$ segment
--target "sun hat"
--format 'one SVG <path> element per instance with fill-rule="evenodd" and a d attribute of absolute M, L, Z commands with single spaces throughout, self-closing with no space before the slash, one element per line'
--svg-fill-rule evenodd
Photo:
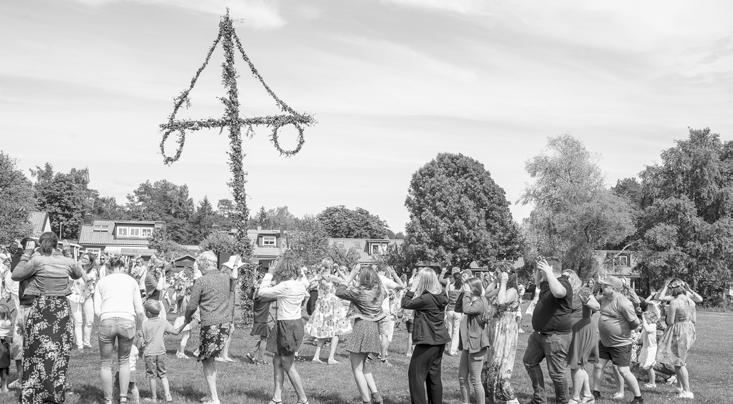
<path fill-rule="evenodd" d="M 239 254 L 235 254 L 235 255 L 230 256 L 228 260 L 224 263 L 221 265 L 228 268 L 232 270 L 236 269 L 244 265 L 244 262 Z"/>

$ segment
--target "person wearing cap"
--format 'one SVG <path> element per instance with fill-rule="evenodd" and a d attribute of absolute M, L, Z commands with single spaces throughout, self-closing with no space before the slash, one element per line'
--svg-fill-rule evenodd
<path fill-rule="evenodd" d="M 598 281 L 602 291 L 599 301 L 600 307 L 599 330 L 599 359 L 594 368 L 594 387 L 593 394 L 597 400 L 601 393 L 597 390 L 602 383 L 603 370 L 610 360 L 615 365 L 632 392 L 634 397 L 631 403 L 642 403 L 643 400 L 637 379 L 631 371 L 630 366 L 632 343 L 631 331 L 635 329 L 641 324 L 637 316 L 632 302 L 621 293 L 624 286 L 622 280 L 613 276 L 608 276 Z M 614 396 L 617 399 L 623 398 Z"/>
<path fill-rule="evenodd" d="M 167 376 L 166 361 L 166 349 L 163 336 L 167 333 L 177 335 L 181 332 L 175 328 L 165 319 L 160 317 L 161 309 L 161 305 L 156 300 L 147 300 L 144 304 L 145 313 L 147 318 L 144 320 L 140 334 L 143 348 L 143 355 L 145 360 L 146 374 L 149 380 L 152 398 L 153 402 L 157 401 L 157 379 L 160 379 L 163 389 L 166 402 L 172 402 L 169 383 Z"/>
<path fill-rule="evenodd" d="M 240 256 L 234 256 L 232 263 L 233 270 L 229 273 L 224 270 L 228 267 L 224 265 L 217 269 L 217 255 L 212 251 L 205 251 L 197 257 L 196 263 L 202 274 L 200 278 L 196 280 L 192 288 L 190 300 L 186 308 L 185 319 L 178 329 L 179 331 L 185 328 L 192 320 L 193 316 L 198 308 L 200 315 L 200 343 L 198 359 L 202 362 L 203 370 L 210 396 L 204 404 L 220 404 L 216 383 L 216 371 L 215 358 L 220 355 L 230 334 L 233 315 L 234 296 L 238 275 L 238 269 L 243 263 Z"/>
<path fill-rule="evenodd" d="M 539 291 L 537 303 L 532 313 L 532 324 L 534 331 L 529 337 L 523 359 L 525 368 L 531 380 L 533 389 L 532 404 L 546 403 L 543 372 L 540 365 L 543 360 L 547 361 L 548 372 L 554 386 L 556 402 L 560 404 L 568 404 L 567 358 L 572 338 L 572 331 L 573 319 L 572 310 L 573 292 L 567 276 L 562 274 L 562 264 L 558 258 L 550 258 L 537 261 L 537 269 L 535 273 L 535 283 L 538 287 Z"/>

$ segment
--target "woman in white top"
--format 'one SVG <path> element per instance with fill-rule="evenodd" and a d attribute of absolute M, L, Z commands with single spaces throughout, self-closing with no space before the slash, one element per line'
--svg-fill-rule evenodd
<path fill-rule="evenodd" d="M 289 378 L 298 397 L 297 404 L 304 404 L 308 403 L 300 376 L 294 366 L 295 353 L 299 348 L 304 338 L 304 327 L 301 317 L 301 307 L 304 300 L 308 295 L 307 289 L 308 283 L 304 271 L 299 270 L 299 264 L 295 256 L 287 251 L 276 264 L 271 266 L 270 273 L 265 275 L 258 291 L 258 296 L 265 298 L 276 298 L 277 305 L 276 323 L 267 340 L 267 351 L 273 353 L 274 391 L 270 404 L 282 404 L 282 393 L 285 371 Z M 273 277 L 277 283 L 273 287 Z"/>
<path fill-rule="evenodd" d="M 135 335 L 136 329 L 140 329 L 144 315 L 144 310 L 138 284 L 125 269 L 125 263 L 118 257 L 114 257 L 109 260 L 110 273 L 99 281 L 94 296 L 94 310 L 100 322 L 99 329 L 99 341 L 101 361 L 101 368 L 100 372 L 105 399 L 105 403 L 112 404 L 113 377 L 111 367 L 115 343 L 117 347 L 117 355 L 119 364 L 120 403 L 126 403 L 130 377 L 129 364 L 130 351 Z"/>
<path fill-rule="evenodd" d="M 83 268 L 87 275 L 87 279 L 80 278 L 73 281 L 72 292 L 68 297 L 71 307 L 72 316 L 74 320 L 74 327 L 75 341 L 78 349 L 91 348 L 91 337 L 94 318 L 94 307 L 93 296 L 96 285 L 99 278 L 98 271 L 95 265 L 95 260 L 93 255 L 85 252 L 80 259 Z"/>

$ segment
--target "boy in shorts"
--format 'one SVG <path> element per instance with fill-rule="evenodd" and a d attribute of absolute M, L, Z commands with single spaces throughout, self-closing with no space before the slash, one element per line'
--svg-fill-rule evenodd
<path fill-rule="evenodd" d="M 177 335 L 179 332 L 165 319 L 159 316 L 161 306 L 159 302 L 154 300 L 147 300 L 144 305 L 147 319 L 143 322 L 142 329 L 143 354 L 145 359 L 146 373 L 149 380 L 152 396 L 152 403 L 157 401 L 157 379 L 160 379 L 163 387 L 166 402 L 172 402 L 172 397 L 170 393 L 169 381 L 166 375 L 166 351 L 164 341 L 164 335 L 168 333 Z"/>

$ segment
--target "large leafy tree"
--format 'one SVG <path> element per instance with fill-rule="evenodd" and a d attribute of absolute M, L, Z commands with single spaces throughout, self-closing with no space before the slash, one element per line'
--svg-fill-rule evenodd
<path fill-rule="evenodd" d="M 461 154 L 442 153 L 413 174 L 405 204 L 410 214 L 410 220 L 406 227 L 408 247 L 417 259 L 453 265 L 466 266 L 473 261 L 489 265 L 499 260 L 518 258 L 521 250 L 521 239 L 517 228 L 512 219 L 504 190 L 494 182 L 490 174 L 480 162 Z"/>
<path fill-rule="evenodd" d="M 592 257 L 593 250 L 609 244 L 619 243 L 633 233 L 632 209 L 628 201 L 605 188 L 601 171 L 581 142 L 570 136 L 560 136 L 548 139 L 548 151 L 529 160 L 526 165 L 527 171 L 535 181 L 526 189 L 522 199 L 522 203 L 532 203 L 534 207 L 524 227 L 531 254 L 554 255 L 561 257 L 565 266 L 575 269 L 581 276 L 588 277 L 596 270 Z"/>
<path fill-rule="evenodd" d="M 133 192 L 127 196 L 128 202 L 127 207 L 132 218 L 139 220 L 159 220 L 165 222 L 170 239 L 180 244 L 189 244 L 192 239 L 191 220 L 194 214 L 194 202 L 190 196 L 186 185 L 177 185 L 165 180 L 160 180 L 153 183 L 147 181 L 141 184 Z"/>
<path fill-rule="evenodd" d="M 328 253 L 328 236 L 320 222 L 314 216 L 306 216 L 297 222 L 296 229 L 288 233 L 288 248 L 306 265 L 314 265 L 320 262 Z"/>
<path fill-rule="evenodd" d="M 711 133 L 710 129 L 696 130 L 691 129 L 688 138 L 677 142 L 676 146 L 662 152 L 660 164 L 647 167 L 641 174 L 643 212 L 640 217 L 638 230 L 639 248 L 642 253 L 642 268 L 653 283 L 661 283 L 665 277 L 676 276 L 687 281 L 703 295 L 710 296 L 724 291 L 730 278 L 730 268 L 733 263 L 733 187 L 733 142 L 722 143 L 718 134 Z"/>
<path fill-rule="evenodd" d="M 36 202 L 32 185 L 22 171 L 17 168 L 14 160 L 8 155 L 0 150 L 0 244 L 8 244 L 14 240 L 27 236 L 31 231 L 31 227 L 28 220 L 29 212 L 36 208 Z"/>
<path fill-rule="evenodd" d="M 46 163 L 44 167 L 37 167 L 31 171 L 35 179 L 35 192 L 39 208 L 44 211 L 48 212 L 52 230 L 62 238 L 69 238 L 74 239 L 78 238 L 80 227 L 85 217 L 93 208 L 96 192 L 88 188 L 89 180 L 89 173 L 87 169 L 77 169 L 73 168 L 67 173 L 55 172 L 50 164 Z"/>
<path fill-rule="evenodd" d="M 377 216 L 362 208 L 349 209 L 342 205 L 327 208 L 317 215 L 317 219 L 322 225 L 329 237 L 340 238 L 382 238 L 387 237 L 390 233 L 386 222 L 381 219 Z"/>
<path fill-rule="evenodd" d="M 91 219 L 104 219 L 108 220 L 119 219 L 127 219 L 129 215 L 124 206 L 119 205 L 114 197 L 100 196 L 96 190 L 92 190 L 92 207 L 88 213 Z"/>

